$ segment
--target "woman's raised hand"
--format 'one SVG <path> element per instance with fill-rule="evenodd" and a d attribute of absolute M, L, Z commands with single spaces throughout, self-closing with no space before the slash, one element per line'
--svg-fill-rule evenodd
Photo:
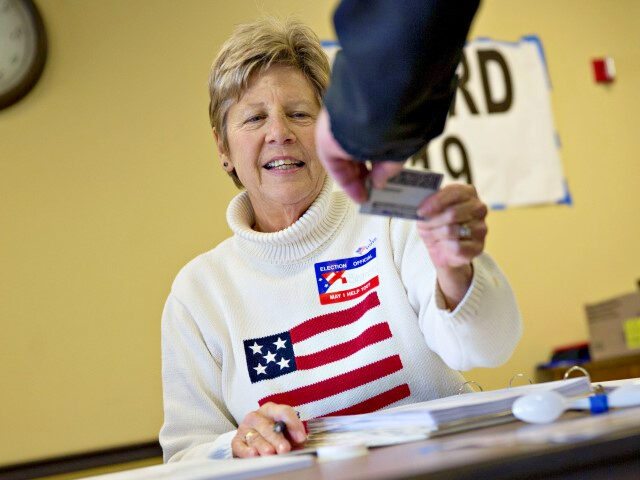
<path fill-rule="evenodd" d="M 461 301 L 471 282 L 473 274 L 470 261 L 483 252 L 487 233 L 485 218 L 487 214 L 487 206 L 480 200 L 474 187 L 466 184 L 453 184 L 445 187 L 425 200 L 418 209 L 418 215 L 427 219 L 417 223 L 417 231 L 424 242 L 437 271 L 439 285 L 449 306 L 452 310 Z"/>

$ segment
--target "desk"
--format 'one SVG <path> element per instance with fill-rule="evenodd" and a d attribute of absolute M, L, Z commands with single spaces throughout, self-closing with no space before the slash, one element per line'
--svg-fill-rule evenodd
<path fill-rule="evenodd" d="M 608 479 L 640 479 L 640 406 L 633 409 L 636 420 L 628 427 L 594 439 L 569 444 L 523 443 L 508 445 L 499 439 L 511 436 L 527 426 L 519 421 L 468 432 L 444 436 L 423 441 L 371 450 L 368 456 L 344 460 L 318 463 L 307 469 L 288 472 L 263 478 L 270 480 L 300 480 L 409 479 L 427 478 L 432 479 L 475 479 L 479 478 L 502 479 L 537 478 Z M 472 442 L 491 435 L 499 445 L 437 451 L 444 445 L 459 441 Z M 560 421 L 569 421 L 587 414 L 577 412 L 567 412 Z"/>

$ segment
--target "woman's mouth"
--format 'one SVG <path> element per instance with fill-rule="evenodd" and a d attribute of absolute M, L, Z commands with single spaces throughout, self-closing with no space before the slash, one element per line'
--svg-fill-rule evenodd
<path fill-rule="evenodd" d="M 287 170 L 304 166 L 305 162 L 293 159 L 277 159 L 279 160 L 274 160 L 264 165 L 263 169 L 264 168 L 268 170 Z"/>

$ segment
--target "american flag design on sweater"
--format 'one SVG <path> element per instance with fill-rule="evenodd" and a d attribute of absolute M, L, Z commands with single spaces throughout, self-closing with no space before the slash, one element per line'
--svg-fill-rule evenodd
<path fill-rule="evenodd" d="M 269 393 L 258 401 L 260 405 L 271 402 L 297 407 L 341 395 L 348 403 L 336 411 L 324 412 L 323 415 L 353 414 L 374 411 L 385 407 L 410 395 L 409 387 L 396 373 L 402 370 L 403 366 L 394 344 L 388 323 L 373 313 L 380 305 L 378 294 L 374 290 L 358 303 L 345 309 L 307 319 L 287 331 L 278 332 L 272 335 L 244 340 L 244 348 L 249 376 L 253 384 L 264 386 L 264 392 L 283 390 L 276 393 Z"/>

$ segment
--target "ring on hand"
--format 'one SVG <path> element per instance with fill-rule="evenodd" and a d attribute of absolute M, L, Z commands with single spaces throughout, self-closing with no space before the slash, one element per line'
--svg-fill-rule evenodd
<path fill-rule="evenodd" d="M 471 229 L 468 225 L 463 223 L 459 225 L 459 230 L 458 235 L 459 239 L 470 239 L 472 234 Z"/>
<path fill-rule="evenodd" d="M 245 443 L 248 444 L 249 444 L 250 439 L 259 434 L 254 430 L 250 430 L 245 434 L 244 439 Z"/>

